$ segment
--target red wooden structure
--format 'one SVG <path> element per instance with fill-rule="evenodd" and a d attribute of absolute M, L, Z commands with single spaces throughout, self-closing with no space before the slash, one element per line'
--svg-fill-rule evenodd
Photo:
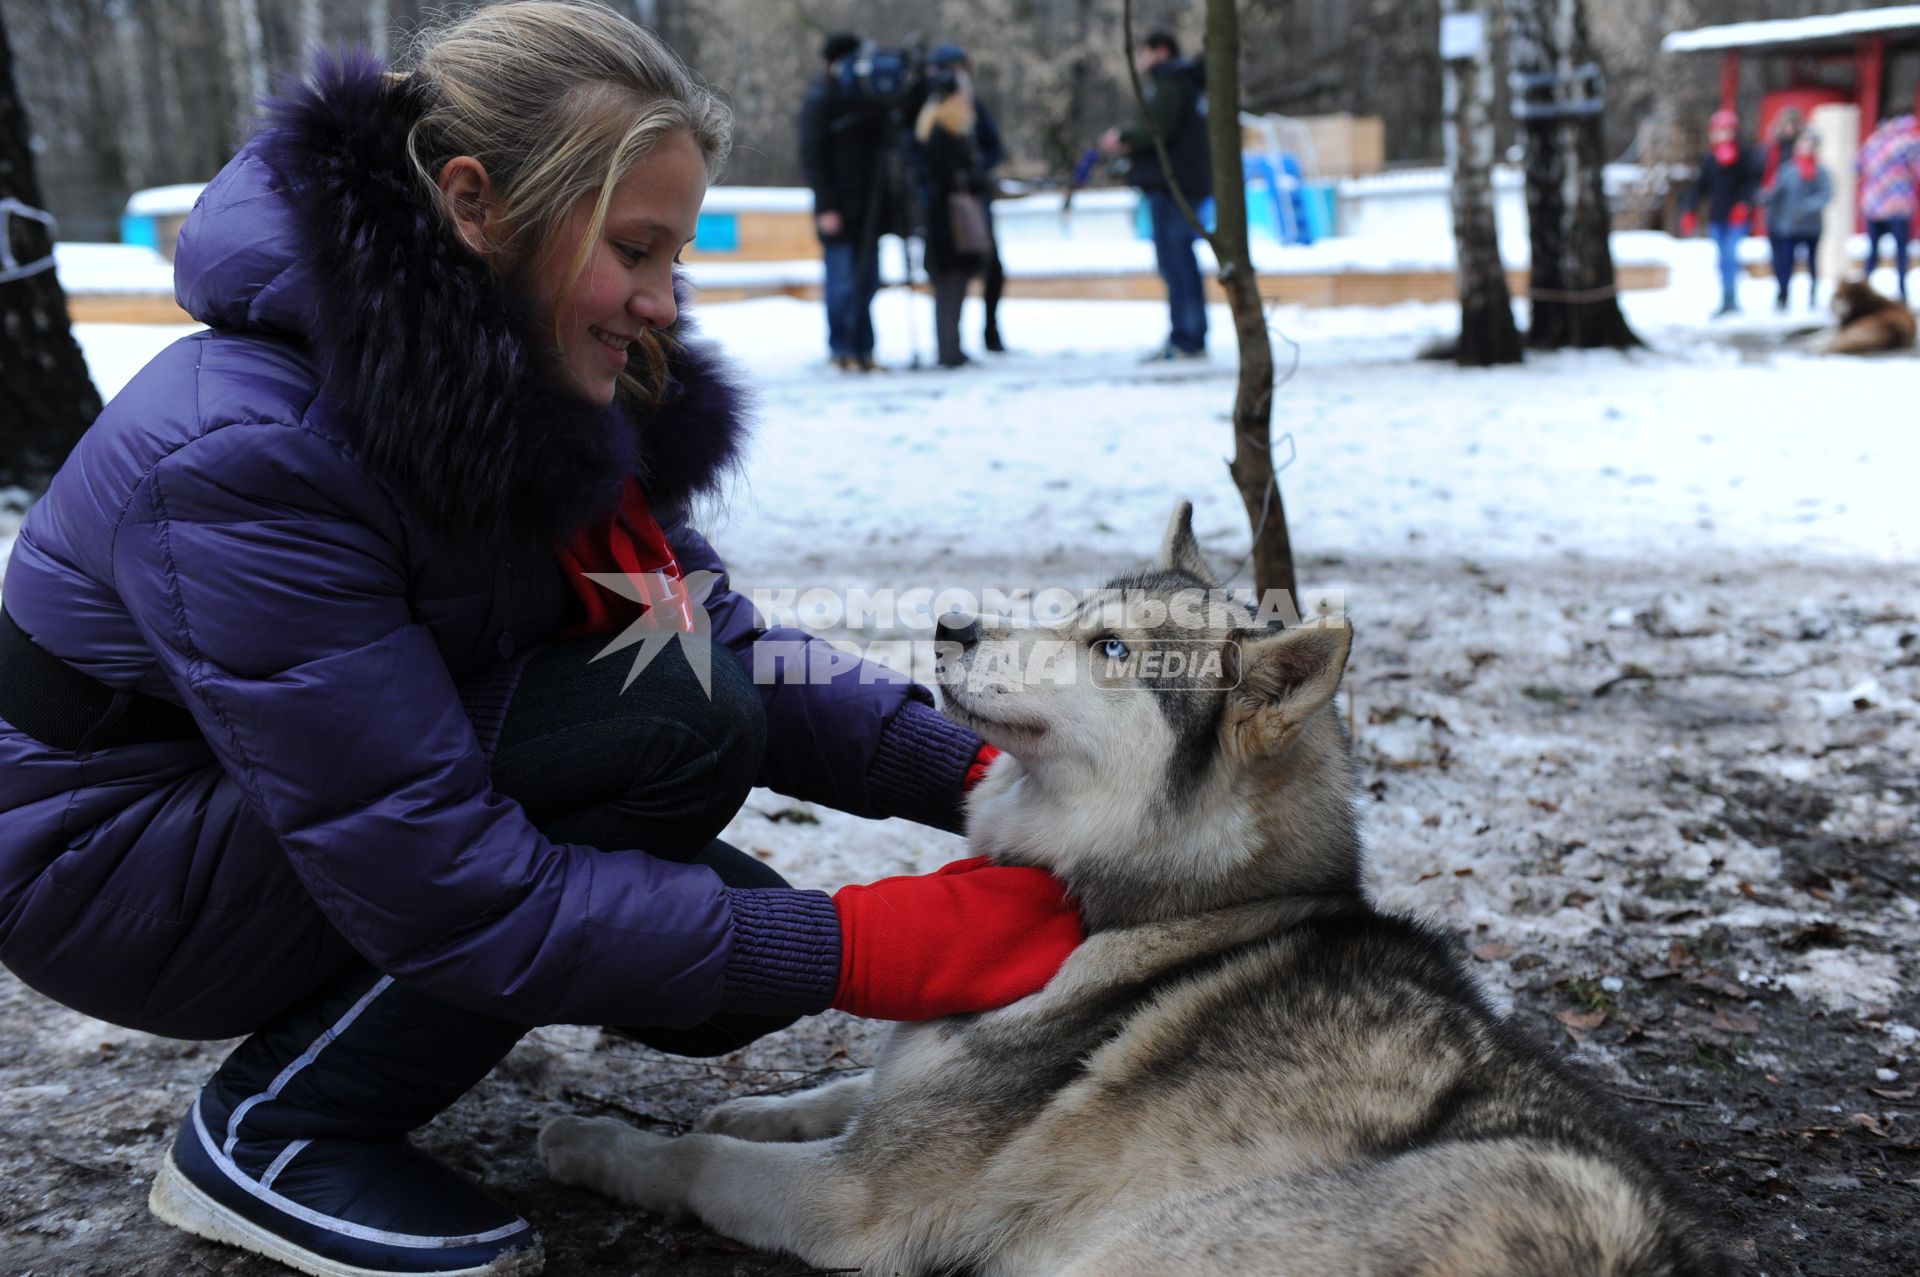
<path fill-rule="evenodd" d="M 1668 53 L 1719 53 L 1721 57 L 1721 106 L 1737 111 L 1742 57 L 1791 60 L 1794 65 L 1824 72 L 1838 69 L 1851 75 L 1851 93 L 1838 99 L 1855 101 L 1860 111 L 1860 136 L 1865 137 L 1882 116 L 1888 54 L 1920 48 L 1920 5 L 1908 5 L 1791 19 L 1735 23 L 1668 34 L 1661 47 Z M 1920 113 L 1920 87 L 1916 88 L 1914 109 Z M 1804 93 L 1809 86 L 1800 85 L 1786 91 Z"/>

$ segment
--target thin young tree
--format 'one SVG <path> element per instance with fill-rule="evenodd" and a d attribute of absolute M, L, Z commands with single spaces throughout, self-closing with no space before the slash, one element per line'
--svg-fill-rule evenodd
<path fill-rule="evenodd" d="M 15 86 L 11 48 L 0 18 L 0 211 L 0 228 L 7 251 L 0 256 L 0 407 L 0 487 L 21 486 L 33 491 L 43 486 L 102 407 L 83 357 L 73 337 L 63 292 L 51 268 L 52 229 L 39 215 L 45 206 L 35 173 L 28 120 Z"/>
<path fill-rule="evenodd" d="M 1537 349 L 1631 347 L 1641 344 L 1620 311 L 1610 244 L 1611 217 L 1604 191 L 1601 123 L 1605 102 L 1605 77 L 1588 35 L 1583 0 L 1508 0 L 1513 111 L 1523 129 L 1531 248 L 1529 345 Z"/>
<path fill-rule="evenodd" d="M 1490 175 L 1495 152 L 1492 8 L 1492 0 L 1442 0 L 1443 45 L 1445 54 L 1444 99 L 1446 122 L 1444 135 L 1452 187 L 1452 207 L 1461 326 L 1452 357 L 1461 366 L 1482 367 L 1521 362 L 1523 354 L 1499 247 Z"/>
<path fill-rule="evenodd" d="M 1239 364 L 1232 416 L 1235 450 L 1229 469 L 1245 507 L 1251 533 L 1254 587 L 1259 596 L 1276 589 L 1297 600 L 1297 584 L 1283 499 L 1272 463 L 1271 415 L 1274 387 L 1274 362 L 1265 313 L 1250 255 L 1239 112 L 1239 17 L 1236 0 L 1207 0 L 1205 49 L 1210 159 L 1214 179 L 1215 229 L 1207 232 L 1177 180 L 1165 137 L 1153 136 L 1172 194 L 1196 231 L 1208 240 L 1218 265 L 1218 276 L 1234 318 Z M 1129 59 L 1135 47 L 1131 0 L 1125 0 L 1123 30 Z M 1135 97 L 1143 116 L 1147 115 L 1144 90 L 1136 67 L 1131 73 Z"/>

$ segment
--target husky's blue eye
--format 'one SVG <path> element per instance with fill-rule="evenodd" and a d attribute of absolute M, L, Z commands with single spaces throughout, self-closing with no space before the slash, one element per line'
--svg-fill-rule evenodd
<path fill-rule="evenodd" d="M 1129 654 L 1129 650 L 1125 642 L 1117 638 L 1109 638 L 1100 644 L 1098 649 L 1107 660 L 1115 662 L 1124 661 Z"/>

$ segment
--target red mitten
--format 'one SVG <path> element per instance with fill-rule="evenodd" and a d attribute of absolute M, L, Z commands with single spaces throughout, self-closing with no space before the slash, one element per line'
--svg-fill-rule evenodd
<path fill-rule="evenodd" d="M 1743 202 L 1734 205 L 1730 212 L 1729 224 L 1737 229 L 1746 227 L 1750 217 L 1750 210 L 1748 205 Z"/>
<path fill-rule="evenodd" d="M 1698 215 L 1696 210 L 1688 209 L 1682 213 L 1679 224 L 1679 230 L 1682 237 L 1691 237 L 1696 234 L 1698 226 Z"/>
<path fill-rule="evenodd" d="M 967 770 L 963 780 L 963 793 L 969 793 L 984 779 L 988 771 L 1001 752 L 998 748 L 982 742 Z"/>
<path fill-rule="evenodd" d="M 987 856 L 954 862 L 929 875 L 891 877 L 870 884 L 845 886 L 833 897 L 841 926 L 841 968 L 833 1007 L 868 1018 L 912 1021 L 990 1010 L 1034 993 L 1048 982 L 1085 935 L 1079 916 L 1058 880 L 1038 868 L 994 865 Z"/>

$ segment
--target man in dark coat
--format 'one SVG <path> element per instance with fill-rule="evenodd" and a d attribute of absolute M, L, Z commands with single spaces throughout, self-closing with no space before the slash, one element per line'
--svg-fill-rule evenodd
<path fill-rule="evenodd" d="M 1204 285 L 1193 245 L 1196 236 L 1171 191 L 1175 182 L 1191 207 L 1197 209 L 1212 192 L 1203 67 L 1198 59 L 1180 59 L 1177 38 L 1158 30 L 1145 37 L 1134 57 L 1142 77 L 1148 80 L 1145 119 L 1133 126 L 1111 129 L 1099 140 L 1102 153 L 1126 155 L 1129 180 L 1147 198 L 1158 269 L 1167 287 L 1172 328 L 1168 339 L 1147 361 L 1204 359 L 1207 328 Z M 1172 165 L 1171 184 L 1155 143 L 1156 135 L 1164 144 Z"/>
<path fill-rule="evenodd" d="M 845 74 L 848 62 L 862 47 L 858 36 L 844 33 L 828 36 L 821 49 L 826 68 L 810 83 L 799 114 L 799 146 L 803 172 L 813 192 L 816 229 L 823 247 L 825 275 L 823 288 L 831 363 L 843 371 L 875 371 L 871 304 L 879 285 L 878 240 L 882 230 L 888 120 L 884 109 L 862 99 Z"/>

